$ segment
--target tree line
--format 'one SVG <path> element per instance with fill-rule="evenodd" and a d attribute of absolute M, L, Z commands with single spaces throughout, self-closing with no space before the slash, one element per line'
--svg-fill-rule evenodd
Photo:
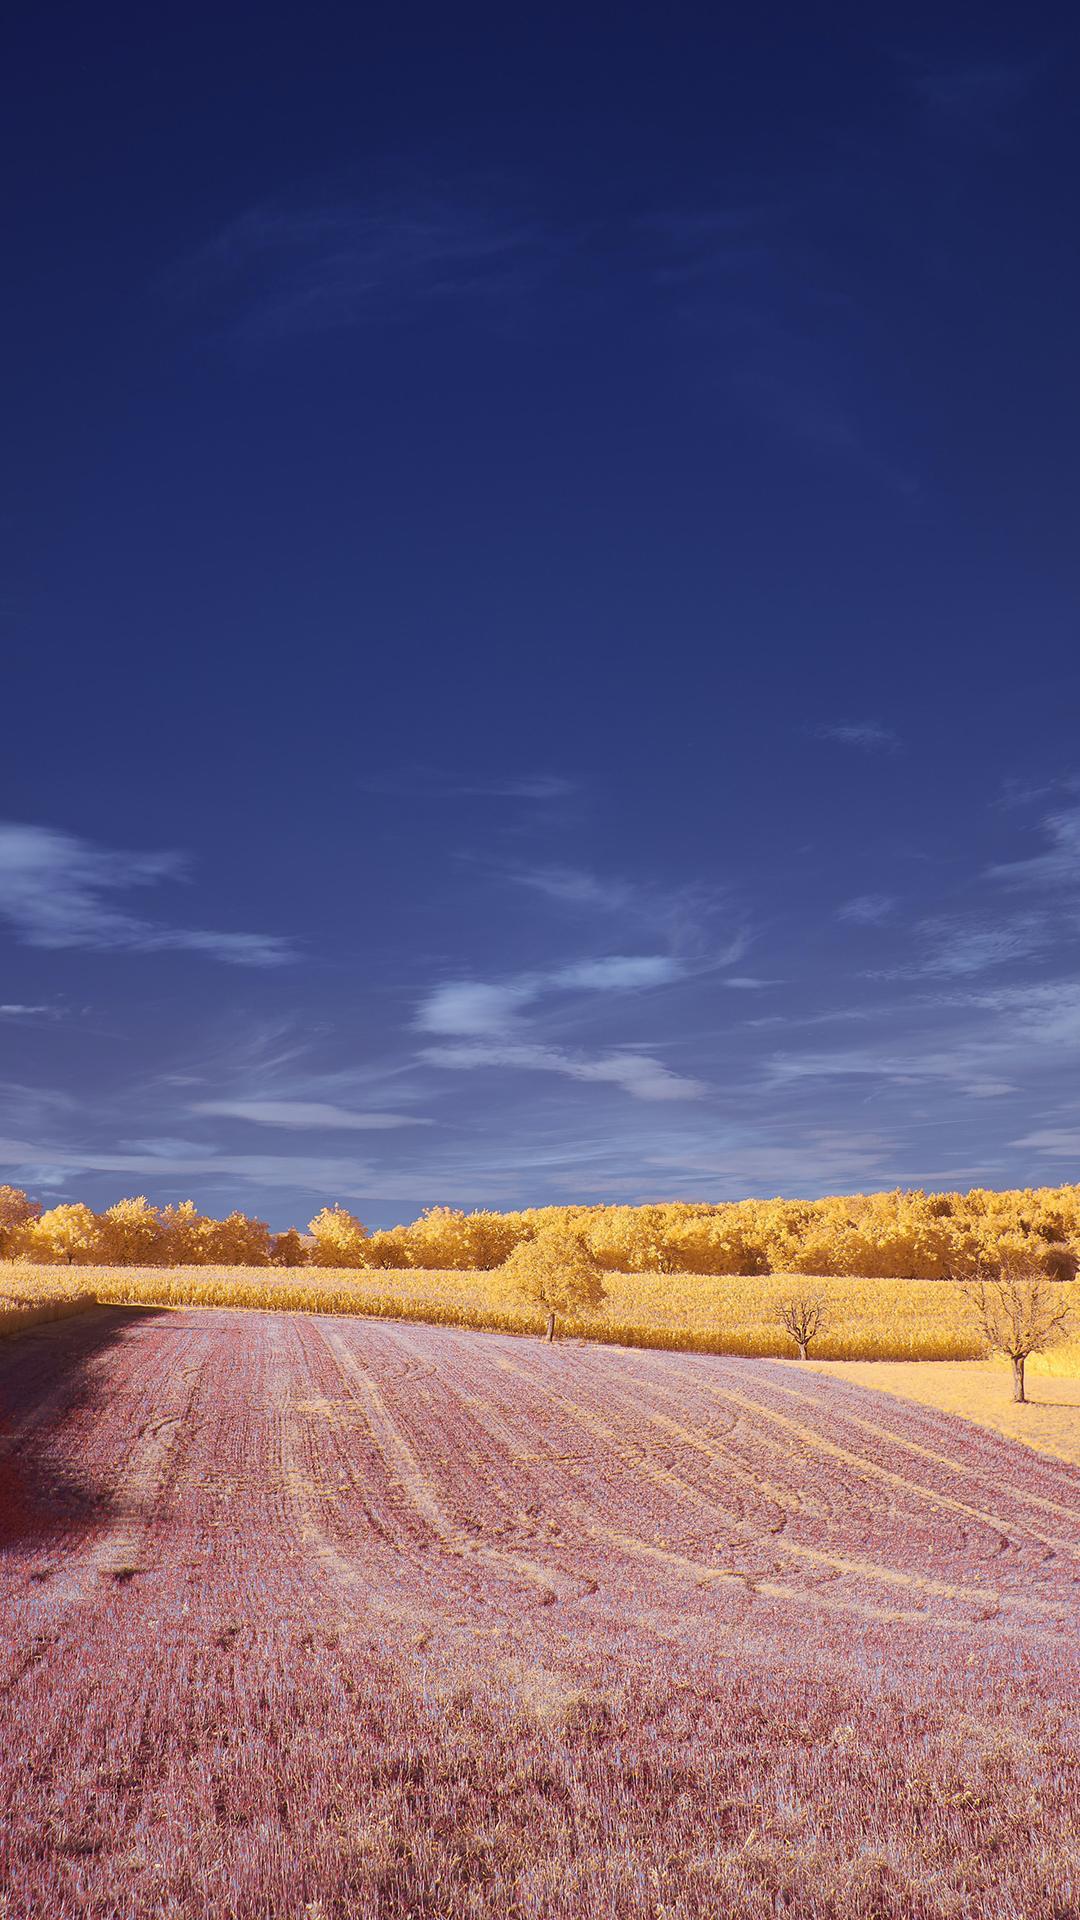
<path fill-rule="evenodd" d="M 501 1266 L 517 1247 L 553 1229 L 578 1235 L 601 1270 L 743 1276 L 783 1273 L 861 1278 L 962 1279 L 1000 1267 L 1003 1260 L 1021 1259 L 1055 1281 L 1075 1278 L 1080 1254 L 1080 1185 L 1052 1188 L 932 1194 L 912 1189 L 804 1200 L 749 1200 L 711 1205 L 687 1202 L 633 1206 L 554 1207 L 505 1212 L 430 1207 L 410 1224 L 369 1233 L 353 1212 L 338 1204 L 321 1208 L 302 1235 L 295 1227 L 275 1234 L 263 1220 L 235 1211 L 219 1220 L 200 1213 L 190 1201 L 158 1208 L 142 1196 L 120 1200 L 100 1213 L 77 1201 L 46 1208 L 15 1187 L 0 1185 L 0 1257 L 39 1263 L 108 1266 L 255 1266 L 486 1271 Z"/>

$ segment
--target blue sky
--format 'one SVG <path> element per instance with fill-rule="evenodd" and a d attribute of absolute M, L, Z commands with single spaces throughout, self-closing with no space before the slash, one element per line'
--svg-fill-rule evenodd
<path fill-rule="evenodd" d="M 1080 772 L 1077 543 L 1080 269 L 1075 250 L 1077 25 L 1066 9 L 766 8 L 743 20 L 680 7 L 617 21 L 578 10 L 396 9 L 381 16 L 317 5 L 27 14 L 8 70 L 3 137 L 17 192 L 9 224 L 3 622 L 5 715 L 0 842 L 0 1179 L 99 1205 L 132 1190 L 298 1223 L 331 1198 L 384 1225 L 432 1204 L 520 1204 L 1075 1180 L 1080 1162 Z"/>

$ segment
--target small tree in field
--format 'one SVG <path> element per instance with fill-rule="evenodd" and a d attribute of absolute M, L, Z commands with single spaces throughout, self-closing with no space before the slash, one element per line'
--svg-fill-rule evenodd
<path fill-rule="evenodd" d="M 554 1341 L 557 1316 L 596 1311 L 606 1298 L 600 1263 L 582 1237 L 572 1230 L 552 1226 L 515 1247 L 504 1262 L 501 1271 L 509 1287 L 519 1298 L 544 1310 L 547 1315 L 546 1340 Z"/>
<path fill-rule="evenodd" d="M 781 1302 L 777 1310 L 777 1320 L 797 1347 L 800 1360 L 807 1361 L 810 1344 L 828 1325 L 829 1315 L 827 1296 L 820 1293 L 802 1293 L 788 1297 Z"/>
<path fill-rule="evenodd" d="M 1012 1364 L 1013 1401 L 1025 1403 L 1025 1364 L 1031 1354 L 1040 1353 L 1065 1338 L 1073 1323 L 1073 1311 L 1063 1282 L 1048 1277 L 1041 1256 L 1009 1255 L 1001 1260 L 994 1273 L 959 1282 L 967 1298 L 971 1314 L 988 1350 L 1008 1355 Z"/>

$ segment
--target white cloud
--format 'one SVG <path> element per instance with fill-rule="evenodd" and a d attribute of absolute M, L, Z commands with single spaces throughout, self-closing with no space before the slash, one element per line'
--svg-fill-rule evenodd
<path fill-rule="evenodd" d="M 1042 1129 L 1023 1136 L 1011 1142 L 1014 1146 L 1039 1150 L 1052 1156 L 1064 1158 L 1074 1162 L 1080 1161 L 1080 1129 Z"/>
<path fill-rule="evenodd" d="M 531 1039 L 527 1024 L 517 1017 L 545 997 L 570 992 L 606 993 L 631 992 L 681 980 L 684 970 L 676 960 L 664 955 L 617 955 L 577 962 L 545 971 L 521 975 L 504 983 L 450 982 L 434 990 L 422 1005 L 414 1022 L 421 1030 L 466 1043 L 426 1049 L 420 1056 L 426 1064 L 458 1071 L 484 1067 L 552 1072 L 580 1081 L 609 1082 L 638 1098 L 652 1100 L 696 1098 L 705 1090 L 698 1081 L 672 1073 L 647 1052 L 618 1049 L 596 1054 L 574 1053 Z"/>
<path fill-rule="evenodd" d="M 513 1028 L 516 1014 L 548 994 L 575 990 L 601 992 L 639 989 L 668 983 L 681 977 L 682 969 L 670 956 L 611 956 L 574 963 L 563 967 L 519 975 L 505 982 L 451 981 L 433 990 L 418 1010 L 415 1023 L 423 1031 L 466 1037 L 505 1034 Z"/>
<path fill-rule="evenodd" d="M 647 987 L 668 983 L 681 977 L 682 968 L 668 956 L 612 956 L 569 965 L 548 975 L 551 986 L 570 989 L 581 988 L 600 990 Z"/>
<path fill-rule="evenodd" d="M 255 1124 L 303 1129 L 391 1130 L 403 1127 L 432 1124 L 428 1120 L 404 1114 L 354 1111 L 328 1102 L 287 1099 L 256 1099 L 226 1099 L 197 1102 L 189 1110 L 195 1114 L 237 1119 Z"/>
<path fill-rule="evenodd" d="M 1065 887 L 1072 889 L 1080 887 L 1080 805 L 1060 810 L 1045 817 L 1040 825 L 1050 844 L 1046 850 L 1029 858 L 993 866 L 988 870 L 991 877 L 1012 886 Z"/>
<path fill-rule="evenodd" d="M 588 871 L 572 867 L 555 865 L 535 868 L 509 868 L 502 875 L 517 885 L 569 906 L 581 906 L 613 912 L 625 911 L 640 904 L 641 892 L 625 880 L 600 877 Z"/>
<path fill-rule="evenodd" d="M 466 1036 L 498 1033 L 509 1028 L 516 1013 L 536 997 L 541 989 L 532 976 L 502 985 L 475 981 L 448 982 L 432 991 L 418 1012 L 415 1024 L 422 1030 L 435 1033 Z"/>
<path fill-rule="evenodd" d="M 199 952 L 232 964 L 263 966 L 278 965 L 291 957 L 287 942 L 269 935 L 164 927 L 113 906 L 115 895 L 186 876 L 186 860 L 176 853 L 132 853 L 101 848 L 70 834 L 46 827 L 0 823 L 0 917 L 8 921 L 24 945 L 50 949 L 76 948 L 136 952 L 183 950 Z"/>
<path fill-rule="evenodd" d="M 46 1005 L 22 1004 L 12 1003 L 10 1004 L 0 1004 L 0 1017 L 9 1018 L 18 1018 L 39 1015 L 48 1015 L 54 1010 Z"/>
<path fill-rule="evenodd" d="M 706 1090 L 700 1081 L 673 1073 L 650 1055 L 631 1051 L 618 1051 L 592 1056 L 574 1054 L 545 1044 L 521 1043 L 446 1046 L 426 1049 L 420 1057 L 429 1065 L 456 1070 L 495 1068 L 549 1072 L 582 1082 L 604 1082 L 616 1085 L 637 1098 L 647 1100 L 680 1100 L 700 1098 Z"/>
<path fill-rule="evenodd" d="M 922 978 L 962 979 L 1041 954 L 1053 946 L 1059 934 L 1046 914 L 1013 915 L 1005 919 L 964 922 L 944 916 L 923 920 L 915 930 L 921 949 L 916 958 L 898 965 L 866 971 L 865 978 L 889 981 Z"/>
<path fill-rule="evenodd" d="M 896 906 L 895 898 L 881 893 L 870 893 L 854 897 L 841 905 L 837 910 L 837 918 L 857 925 L 880 925 L 891 916 Z"/>
<path fill-rule="evenodd" d="M 917 971 L 944 976 L 964 976 L 1029 957 L 1045 948 L 1049 942 L 1049 929 L 1039 916 L 1022 916 L 995 923 L 968 926 L 945 918 L 923 922 L 920 930 L 928 943 L 927 953 Z"/>

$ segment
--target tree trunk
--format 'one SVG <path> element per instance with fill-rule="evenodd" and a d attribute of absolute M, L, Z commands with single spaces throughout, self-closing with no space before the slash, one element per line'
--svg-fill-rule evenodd
<path fill-rule="evenodd" d="M 553 1343 L 555 1336 L 555 1324 L 556 1316 L 553 1310 L 548 1313 L 545 1339 L 549 1343 Z"/>
<path fill-rule="evenodd" d="M 806 1361 L 808 1357 L 808 1343 L 804 1341 L 798 1342 L 799 1350 L 799 1360 Z"/>
<path fill-rule="evenodd" d="M 1026 1402 L 1025 1383 L 1025 1355 L 1017 1356 L 1013 1354 L 1012 1359 L 1013 1385 L 1013 1401 L 1021 1403 Z"/>

